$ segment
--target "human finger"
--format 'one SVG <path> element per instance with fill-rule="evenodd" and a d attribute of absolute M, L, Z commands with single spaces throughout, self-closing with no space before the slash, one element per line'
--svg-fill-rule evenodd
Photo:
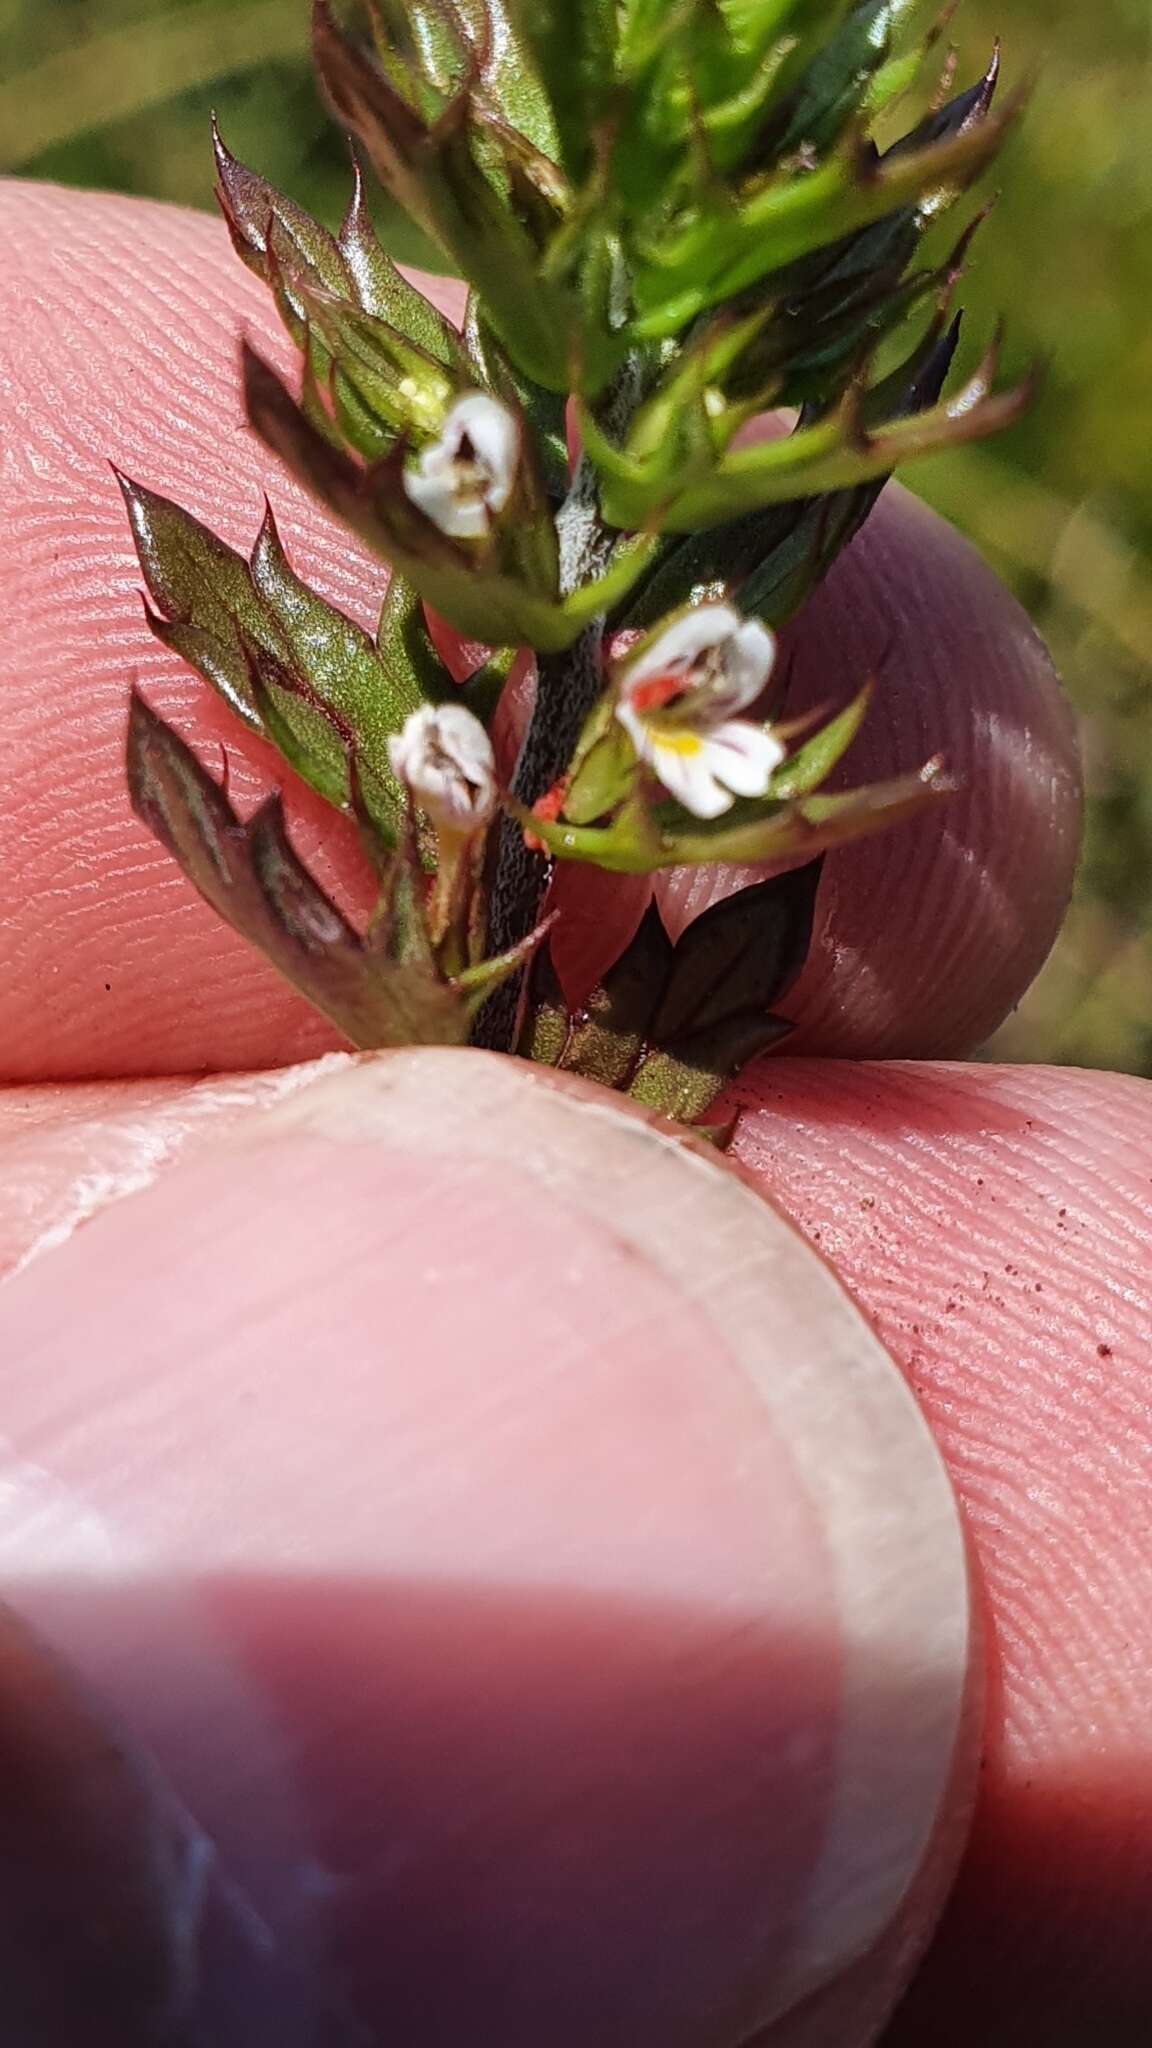
<path fill-rule="evenodd" d="M 266 1933 L 269 2012 L 280 2014 L 286 1963 L 298 1988 L 285 2048 L 324 2038 L 441 2041 L 469 2029 L 500 2043 L 685 2048 L 863 2043 L 900 1972 L 860 1986 L 851 2022 L 812 2033 L 821 2000 L 900 1924 L 903 1971 L 937 1910 L 970 1780 L 974 1724 L 965 1544 L 938 1458 L 899 1376 L 818 1258 L 714 1157 L 592 1092 L 481 1054 L 416 1053 L 339 1066 L 273 1107 L 260 1095 L 223 1142 L 170 1162 L 173 1100 L 135 1112 L 170 1119 L 152 1174 L 45 1243 L 0 1291 L 0 1344 L 9 1367 L 2 1516 L 9 1596 L 164 1769 L 171 1796 L 213 1846 L 221 1883 Z M 191 1977 L 219 2011 L 222 1984 Z"/>
<path fill-rule="evenodd" d="M 2 579 L 0 729 L 7 767 L 0 831 L 0 914 L 8 970 L 0 1000 L 0 1072 L 11 1079 L 106 1077 L 282 1064 L 333 1044 L 332 1032 L 207 910 L 126 807 L 122 758 L 126 682 L 135 675 L 159 709 L 211 753 L 226 745 L 240 804 L 283 778 L 277 763 L 146 630 L 137 599 L 140 576 L 106 458 L 203 517 L 236 546 L 250 545 L 268 487 L 294 564 L 329 598 L 370 626 L 385 573 L 278 471 L 243 426 L 235 364 L 241 330 L 288 370 L 291 356 L 263 291 L 232 255 L 220 225 L 200 216 L 132 201 L 9 184 L 0 201 L 2 390 L 12 421 Z M 982 1033 L 1021 991 L 1050 943 L 1068 886 L 1079 814 L 1073 733 L 1045 657 L 1018 609 L 940 523 L 891 492 L 802 623 L 798 689 L 827 703 L 844 699 L 885 655 L 880 701 L 850 763 L 853 774 L 890 774 L 941 748 L 963 778 L 963 790 L 928 821 L 828 859 L 812 962 L 794 1001 L 805 1045 L 830 1050 L 957 1050 Z M 352 910 L 365 911 L 371 892 L 350 829 L 289 777 L 293 829 L 303 853 Z M 566 955 L 607 929 L 597 880 L 566 871 Z"/>
<path fill-rule="evenodd" d="M 968 1517 L 990 1629 L 990 1702 L 974 1830 L 957 1888 L 929 1958 L 891 2036 L 892 2045 L 1042 2042 L 1061 2048 L 1093 2038 L 1118 2048 L 1144 2040 L 1152 1995 L 1145 1907 L 1152 1879 L 1152 1754 L 1147 1729 L 1152 1679 L 1152 1549 L 1147 1540 L 1152 1479 L 1152 1410 L 1147 1369 L 1152 1350 L 1152 1088 L 1132 1077 L 1033 1068 L 785 1061 L 760 1063 L 740 1085 L 735 1157 L 831 1261 L 906 1371 L 940 1444 Z"/>
<path fill-rule="evenodd" d="M 1019 2041 L 1139 2040 L 1149 2001 L 1142 1907 L 1152 1875 L 1152 1820 L 1144 1710 L 1152 1675 L 1148 1549 L 1142 1539 L 1152 1459 L 1152 1423 L 1142 1369 L 1152 1343 L 1152 1224 L 1145 1162 L 1152 1151 L 1152 1094 L 1132 1079 L 1056 1071 L 765 1061 L 738 1091 L 737 1157 L 831 1259 L 905 1367 L 936 1431 L 969 1516 L 983 1580 L 991 1655 L 991 1700 L 975 1830 L 952 1905 L 892 2039 Z M 94 1187 L 135 1186 L 150 1161 L 139 1104 L 86 1161 L 78 1126 L 41 1178 L 32 1220 L 38 1233 L 68 1231 Z M 186 1092 L 209 1099 L 187 1124 L 202 1133 L 219 1084 Z M 848 1981 L 824 1994 L 859 2009 L 859 1988 Z M 11 1191 L 22 1177 L 9 1169 L 0 1185 Z M 877 1989 L 875 1956 L 864 1989 Z"/>

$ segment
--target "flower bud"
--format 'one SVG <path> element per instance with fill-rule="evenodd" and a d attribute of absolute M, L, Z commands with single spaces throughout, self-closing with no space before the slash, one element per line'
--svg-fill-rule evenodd
<path fill-rule="evenodd" d="M 486 729 L 464 705 L 451 703 L 423 705 L 409 716 L 401 732 L 389 740 L 388 749 L 392 770 L 437 827 L 457 835 L 473 833 L 487 823 L 495 807 L 497 790 L 493 751 Z"/>
<path fill-rule="evenodd" d="M 484 393 L 475 390 L 458 399 L 446 413 L 440 435 L 403 471 L 405 493 L 444 534 L 455 539 L 486 539 L 494 517 L 505 508 L 514 485 L 519 457 L 520 429 L 511 409 Z"/>
<path fill-rule="evenodd" d="M 616 717 L 629 735 L 641 760 L 648 764 L 668 792 L 698 818 L 714 818 L 730 808 L 734 796 L 763 797 L 785 750 L 770 729 L 732 715 L 750 705 L 762 692 L 774 669 L 776 638 L 761 622 L 745 618 L 728 604 L 714 602 L 688 610 L 662 628 L 619 671 Z"/>

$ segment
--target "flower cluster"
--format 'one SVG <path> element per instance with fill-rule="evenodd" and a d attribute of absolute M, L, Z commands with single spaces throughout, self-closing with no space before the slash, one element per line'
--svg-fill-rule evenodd
<path fill-rule="evenodd" d="M 958 331 L 951 306 L 972 229 L 940 245 L 938 224 L 994 155 L 1016 109 L 994 105 L 998 68 L 952 98 L 925 74 L 934 42 L 906 36 L 906 0 L 770 0 L 732 8 L 707 0 L 374 0 L 363 33 L 326 0 L 313 0 L 320 83 L 387 190 L 471 290 L 461 332 L 416 291 L 379 243 L 358 164 L 347 214 L 334 235 L 216 142 L 220 202 L 237 254 L 268 286 L 301 360 L 294 389 L 248 348 L 242 367 L 250 426 L 309 491 L 390 567 L 379 631 L 368 636 L 294 575 L 269 512 L 247 559 L 143 484 L 122 480 L 158 637 L 192 664 L 297 775 L 355 821 L 381 887 L 378 916 L 357 933 L 295 858 L 278 808 L 243 824 L 196 758 L 139 702 L 129 728 L 132 800 L 202 891 L 359 1045 L 474 1039 L 606 1076 L 676 1113 L 697 1115 L 727 1075 L 780 1032 L 773 1005 L 804 958 L 823 849 L 896 822 L 946 789 L 937 768 L 866 790 L 822 789 L 860 726 L 868 689 L 816 732 L 788 720 L 776 638 L 857 530 L 898 462 L 994 430 L 1020 410 L 1027 390 L 997 390 L 995 349 L 958 390 L 948 388 Z M 635 873 L 732 859 L 784 869 L 683 951 L 647 923 L 592 1011 L 629 1017 L 626 1056 L 561 1014 L 541 914 L 552 860 Z M 723 1017 L 700 979 L 715 950 L 728 948 Z M 918 89 L 925 109 L 897 144 L 877 134 Z M 781 409 L 780 432 L 741 431 L 765 408 Z"/>
<path fill-rule="evenodd" d="M 785 747 L 771 729 L 734 716 L 761 697 L 771 677 L 776 651 L 775 635 L 757 620 L 746 620 L 728 604 L 711 603 L 688 609 L 681 618 L 663 627 L 620 669 L 616 717 L 632 741 L 639 761 L 649 765 L 664 788 L 698 819 L 715 819 L 730 808 L 734 797 L 763 798 L 768 794 L 773 773 L 784 758 Z"/>

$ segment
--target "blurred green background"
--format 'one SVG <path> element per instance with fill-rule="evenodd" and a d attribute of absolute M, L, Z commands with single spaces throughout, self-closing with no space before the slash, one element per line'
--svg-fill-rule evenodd
<path fill-rule="evenodd" d="M 1003 37 L 1009 77 L 1036 77 L 1035 105 L 999 171 L 1003 203 L 980 239 L 966 296 L 972 342 L 1004 312 L 1015 366 L 1039 354 L 1049 366 L 1042 397 L 1028 420 L 1002 441 L 919 467 L 906 479 L 963 528 L 1017 591 L 1047 636 L 1082 719 L 1092 801 L 1076 902 L 1050 965 L 991 1049 L 999 1057 L 1110 1066 L 1152 1074 L 1152 596 L 1146 569 L 1152 537 L 1152 16 L 1149 0 L 964 0 L 952 27 L 966 77 L 982 68 L 994 35 Z M 342 141 L 321 110 L 307 69 L 305 0 L 0 0 L 0 168 L 210 207 L 209 107 L 215 106 L 233 148 L 332 223 L 342 210 L 348 175 Z"/>

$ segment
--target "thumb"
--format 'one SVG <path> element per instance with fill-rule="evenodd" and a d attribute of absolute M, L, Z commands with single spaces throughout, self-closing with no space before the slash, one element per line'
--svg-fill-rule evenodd
<path fill-rule="evenodd" d="M 424 1052 L 334 1066 L 270 1106 L 265 1082 L 247 1109 L 230 1104 L 231 1129 L 26 1264 L 0 1292 L 0 1350 L 10 1361 L 1 1508 L 12 1598 L 154 1754 L 267 1940 L 271 2015 L 285 1955 L 303 1984 L 288 2042 L 489 2039 L 506 2048 L 722 2048 L 864 2043 L 938 1910 L 972 1763 L 971 1649 L 965 1545 L 938 1456 L 901 1377 L 816 1254 L 714 1156 L 592 1094 L 478 1053 Z M 195 1998 L 220 2001 L 219 1964 L 202 1961 Z M 827 2014 L 845 1979 L 852 2011 Z"/>

